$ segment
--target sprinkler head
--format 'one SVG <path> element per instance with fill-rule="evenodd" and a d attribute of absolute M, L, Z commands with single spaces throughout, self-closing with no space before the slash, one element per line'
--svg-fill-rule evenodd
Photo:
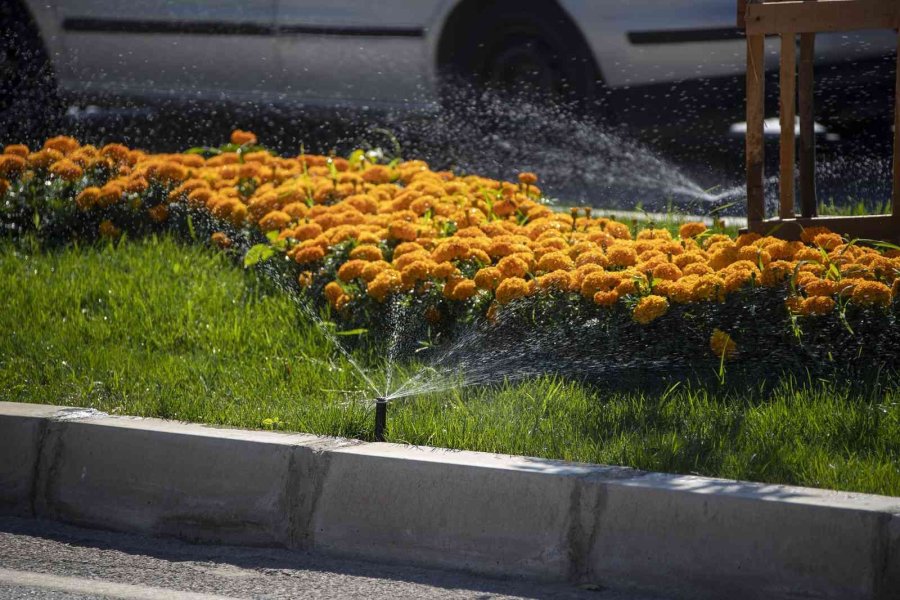
<path fill-rule="evenodd" d="M 386 424 L 386 416 L 388 399 L 384 397 L 379 397 L 375 399 L 375 422 L 374 437 L 376 442 L 384 442 L 384 432 Z"/>

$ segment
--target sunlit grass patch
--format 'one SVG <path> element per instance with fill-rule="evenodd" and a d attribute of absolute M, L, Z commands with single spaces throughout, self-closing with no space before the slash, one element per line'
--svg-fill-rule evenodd
<path fill-rule="evenodd" d="M 151 416 L 251 428 L 274 428 L 372 439 L 372 413 L 365 385 L 319 329 L 304 318 L 291 297 L 216 252 L 163 237 L 77 247 L 51 251 L 6 241 L 0 248 L 0 274 L 5 307 L 0 313 L 0 395 L 1 400 L 87 406 L 116 414 Z M 391 403 L 388 425 L 389 441 L 631 466 L 645 469 L 900 495 L 900 385 L 895 377 L 886 374 L 866 385 L 786 378 L 772 386 L 723 387 L 684 383 L 626 391 L 550 376 L 482 387 L 452 388 Z M 377 358 L 360 353 L 359 359 L 378 371 L 383 365 Z"/>

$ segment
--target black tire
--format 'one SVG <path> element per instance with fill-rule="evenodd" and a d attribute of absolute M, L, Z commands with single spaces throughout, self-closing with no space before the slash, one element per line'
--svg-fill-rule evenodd
<path fill-rule="evenodd" d="M 466 82 L 479 91 L 484 90 L 528 101 L 539 100 L 573 102 L 586 105 L 598 99 L 602 84 L 590 50 L 579 31 L 567 14 L 554 4 L 546 1 L 519 0 L 515 2 L 498 2 L 486 3 L 458 18 L 445 36 L 452 36 L 444 46 L 442 71 L 446 82 Z"/>
<path fill-rule="evenodd" d="M 0 105 L 0 134 L 5 139 L 0 139 L 0 144 L 23 142 L 34 145 L 55 130 L 60 124 L 62 109 L 58 96 L 53 72 L 37 30 L 24 7 L 13 1 L 0 3 Z"/>

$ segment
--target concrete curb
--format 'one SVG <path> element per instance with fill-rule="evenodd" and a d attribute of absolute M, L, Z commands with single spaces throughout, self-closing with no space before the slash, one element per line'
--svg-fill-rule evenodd
<path fill-rule="evenodd" d="M 670 597 L 900 599 L 900 498 L 641 472 L 631 469 L 387 444 L 376 444 L 307 435 L 225 429 L 151 419 L 113 417 L 85 410 L 0 402 L 0 512 L 56 519 L 86 526 L 177 537 L 204 542 L 308 548 L 361 557 L 465 569 L 479 572 L 662 590 Z"/>

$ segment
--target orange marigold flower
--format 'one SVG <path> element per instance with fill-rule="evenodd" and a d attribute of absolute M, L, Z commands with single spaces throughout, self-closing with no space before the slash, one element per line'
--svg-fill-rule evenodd
<path fill-rule="evenodd" d="M 637 262 L 637 253 L 632 247 L 621 244 L 615 244 L 607 250 L 607 255 L 610 265 L 622 267 L 634 266 Z"/>
<path fill-rule="evenodd" d="M 113 143 L 105 145 L 100 151 L 100 155 L 108 159 L 115 164 L 119 164 L 130 163 L 131 156 L 131 152 L 125 145 Z"/>
<path fill-rule="evenodd" d="M 800 308 L 800 314 L 807 316 L 818 316 L 827 314 L 833 311 L 835 307 L 835 303 L 832 298 L 824 296 L 815 296 L 804 299 Z"/>
<path fill-rule="evenodd" d="M 32 168 L 39 169 L 46 169 L 52 164 L 64 158 L 64 155 L 59 151 L 52 148 L 46 148 L 31 154 L 27 158 L 28 165 Z"/>
<path fill-rule="evenodd" d="M 44 149 L 53 149 L 65 155 L 70 153 L 78 149 L 80 145 L 78 141 L 71 137 L 67 136 L 57 136 L 47 140 L 44 144 Z"/>
<path fill-rule="evenodd" d="M 725 283 L 720 277 L 710 274 L 700 276 L 691 288 L 691 301 L 697 302 L 700 301 L 723 300 L 725 292 Z"/>
<path fill-rule="evenodd" d="M 370 244 L 363 244 L 352 249 L 349 255 L 350 259 L 359 259 L 365 261 L 373 261 L 382 260 L 383 258 L 382 252 L 378 246 Z"/>
<path fill-rule="evenodd" d="M 566 251 L 561 251 L 550 252 L 546 254 L 538 261 L 537 270 L 547 272 L 562 270 L 566 271 L 571 270 L 574 266 L 574 262 L 570 257 Z M 510 258 L 506 256 L 501 262 Z"/>
<path fill-rule="evenodd" d="M 661 296 L 655 295 L 649 295 L 642 298 L 634 308 L 633 319 L 637 322 L 645 325 L 665 314 L 668 310 L 669 304 L 667 299 Z"/>
<path fill-rule="evenodd" d="M 371 297 L 380 302 L 384 302 L 388 295 L 397 291 L 402 287 L 402 280 L 399 272 L 392 270 L 384 270 L 377 275 L 367 286 L 367 292 Z"/>
<path fill-rule="evenodd" d="M 837 283 L 831 280 L 819 279 L 814 276 L 803 283 L 802 285 L 803 290 L 808 297 L 832 297 L 837 291 Z"/>
<path fill-rule="evenodd" d="M 99 225 L 98 229 L 100 236 L 105 238 L 112 239 L 119 237 L 121 234 L 121 230 L 117 227 L 109 220 L 103 220 Z"/>
<path fill-rule="evenodd" d="M 840 235 L 835 233 L 820 233 L 813 238 L 813 243 L 817 246 L 829 251 L 841 246 L 844 242 Z"/>
<path fill-rule="evenodd" d="M 218 247 L 223 249 L 228 248 L 232 245 L 232 241 L 224 232 L 218 231 L 220 232 L 214 232 L 210 237 L 211 242 Z"/>
<path fill-rule="evenodd" d="M 427 279 L 430 275 L 435 265 L 434 261 L 427 259 L 423 259 L 411 262 L 401 269 L 401 278 L 405 286 L 413 286 L 418 282 Z"/>
<path fill-rule="evenodd" d="M 391 265 L 385 261 L 382 260 L 378 261 L 373 261 L 368 263 L 363 270 L 361 276 L 367 283 L 372 281 L 377 275 L 383 271 L 391 269 Z"/>
<path fill-rule="evenodd" d="M 793 271 L 793 265 L 789 262 L 782 260 L 775 260 L 764 268 L 761 273 L 761 284 L 767 287 L 773 287 L 779 285 L 792 275 Z"/>
<path fill-rule="evenodd" d="M 121 184 L 117 182 L 108 182 L 101 188 L 97 202 L 97 206 L 106 207 L 111 206 L 121 200 L 124 190 Z"/>
<path fill-rule="evenodd" d="M 4 155 L 13 155 L 18 156 L 22 158 L 26 158 L 30 153 L 28 146 L 21 144 L 12 144 L 4 146 Z"/>
<path fill-rule="evenodd" d="M 652 273 L 653 277 L 656 279 L 672 281 L 677 281 L 682 275 L 681 269 L 676 265 L 672 263 L 663 263 L 653 268 Z"/>
<path fill-rule="evenodd" d="M 101 191 L 98 187 L 93 186 L 83 189 L 76 197 L 75 202 L 78 207 L 83 210 L 88 210 L 97 204 L 99 200 Z"/>
<path fill-rule="evenodd" d="M 65 158 L 52 164 L 50 168 L 50 173 L 69 183 L 76 181 L 83 176 L 83 171 L 81 167 L 71 160 Z"/>
<path fill-rule="evenodd" d="M 758 270 L 748 269 L 739 269 L 735 270 L 728 270 L 724 276 L 724 289 L 726 293 L 732 293 L 742 288 L 748 283 L 754 280 L 758 274 Z"/>
<path fill-rule="evenodd" d="M 683 267 L 683 275 L 695 275 L 699 276 L 703 275 L 712 274 L 715 272 L 712 267 L 702 262 L 692 262 Z"/>
<path fill-rule="evenodd" d="M 531 172 L 522 172 L 518 174 L 518 179 L 519 183 L 528 186 L 537 184 L 538 179 L 537 175 Z"/>
<path fill-rule="evenodd" d="M 0 157 L 0 176 L 7 178 L 14 178 L 21 174 L 26 169 L 26 159 L 20 156 L 12 154 L 5 154 Z"/>
<path fill-rule="evenodd" d="M 241 145 L 256 145 L 258 141 L 256 136 L 253 132 L 236 129 L 231 132 L 230 140 L 232 144 Z"/>
<path fill-rule="evenodd" d="M 445 297 L 451 300 L 460 301 L 464 301 L 474 296 L 477 290 L 475 282 L 469 279 L 461 278 L 452 278 L 445 283 L 442 292 Z"/>
<path fill-rule="evenodd" d="M 335 281 L 330 281 L 324 288 L 323 292 L 326 298 L 330 304 L 334 305 L 338 297 L 344 294 L 344 290 L 339 283 Z"/>
<path fill-rule="evenodd" d="M 392 171 L 388 167 L 380 165 L 374 165 L 365 169 L 362 174 L 363 181 L 374 185 L 389 183 L 393 177 Z"/>
<path fill-rule="evenodd" d="M 733 245 L 728 245 L 726 246 L 718 247 L 714 250 L 711 250 L 711 254 L 708 263 L 709 267 L 716 271 L 721 270 L 733 263 L 739 260 L 739 251 L 737 247 Z"/>
<path fill-rule="evenodd" d="M 291 215 L 279 210 L 268 212 L 262 219 L 259 220 L 258 225 L 261 230 L 265 232 L 279 230 L 283 229 L 289 225 L 292 219 Z"/>
<path fill-rule="evenodd" d="M 679 231 L 679 235 L 682 239 L 693 238 L 699 236 L 707 230 L 705 223 L 699 222 L 688 222 L 680 226 Z"/>
<path fill-rule="evenodd" d="M 325 255 L 325 251 L 319 246 L 315 245 L 297 249 L 293 256 L 295 262 L 302 264 L 314 262 L 323 259 Z"/>
<path fill-rule="evenodd" d="M 433 267 L 432 274 L 435 277 L 441 279 L 447 279 L 459 274 L 459 269 L 453 263 L 447 262 L 442 262 Z"/>
<path fill-rule="evenodd" d="M 311 286 L 313 282 L 314 278 L 312 271 L 302 271 L 298 276 L 298 283 L 301 288 L 307 288 Z"/>
<path fill-rule="evenodd" d="M 572 279 L 570 273 L 565 270 L 556 270 L 536 278 L 536 288 L 547 291 L 552 290 L 568 291 L 572 289 Z"/>
<path fill-rule="evenodd" d="M 414 241 L 418 238 L 416 227 L 410 223 L 405 221 L 393 221 L 388 226 L 388 235 L 389 239 L 405 241 Z"/>
<path fill-rule="evenodd" d="M 497 267 L 502 274 L 504 278 L 522 278 L 528 273 L 528 264 L 522 257 L 509 255 L 504 257 L 497 263 Z"/>
<path fill-rule="evenodd" d="M 169 215 L 169 210 L 167 205 L 163 204 L 160 204 L 155 206 L 148 209 L 148 213 L 151 219 L 152 220 L 157 223 L 161 223 L 167 220 Z"/>
<path fill-rule="evenodd" d="M 404 242 L 399 244 L 398 244 L 394 250 L 393 257 L 395 259 L 405 254 L 417 251 L 421 251 L 425 249 L 419 244 L 415 242 Z"/>
<path fill-rule="evenodd" d="M 171 161 L 166 161 L 158 166 L 155 170 L 150 173 L 151 178 L 166 185 L 181 182 L 187 178 L 189 173 L 185 167 L 178 163 Z"/>
<path fill-rule="evenodd" d="M 10 184 L 8 180 L 0 178 L 0 197 L 1 197 L 6 194 L 10 187 Z"/>
<path fill-rule="evenodd" d="M 869 281 L 858 281 L 854 287 L 851 298 L 854 303 L 864 306 L 870 306 L 874 305 L 885 306 L 889 305 L 891 301 L 891 288 L 884 284 L 879 282 Z"/>
<path fill-rule="evenodd" d="M 432 252 L 432 258 L 437 262 L 445 262 L 457 259 L 462 259 L 469 253 L 470 247 L 465 241 L 457 239 L 450 239 L 449 241 L 439 244 Z"/>
<path fill-rule="evenodd" d="M 347 282 L 362 276 L 363 271 L 369 263 L 367 261 L 356 259 L 352 259 L 342 264 L 338 270 L 337 275 L 340 280 Z"/>
<path fill-rule="evenodd" d="M 494 290 L 503 279 L 505 277 L 498 267 L 485 267 L 476 272 L 474 279 L 475 283 L 479 288 L 487 290 Z"/>
<path fill-rule="evenodd" d="M 598 305 L 606 307 L 611 307 L 618 301 L 619 297 L 618 293 L 615 291 L 604 292 L 606 291 L 597 291 L 593 297 L 593 301 Z"/>
<path fill-rule="evenodd" d="M 311 240 L 316 238 L 321 235 L 322 235 L 323 231 L 322 227 L 318 224 L 314 222 L 301 224 L 294 228 L 293 233 L 293 237 L 301 241 Z"/>
<path fill-rule="evenodd" d="M 607 272 L 600 270 L 585 274 L 582 280 L 580 288 L 581 294 L 587 298 L 593 298 L 597 291 L 602 291 L 606 292 L 614 290 L 621 282 L 623 275 L 619 272 Z"/>
<path fill-rule="evenodd" d="M 737 352 L 737 345 L 728 333 L 715 328 L 710 338 L 710 348 L 715 356 L 727 360 L 733 358 Z"/>
<path fill-rule="evenodd" d="M 651 228 L 640 230 L 637 236 L 637 240 L 671 240 L 672 238 L 671 233 L 666 229 L 656 228 L 658 229 Z"/>
<path fill-rule="evenodd" d="M 816 236 L 823 234 L 831 234 L 832 232 L 829 228 L 825 227 L 808 227 L 803 230 L 800 237 L 803 242 L 807 244 L 813 244 Z"/>
<path fill-rule="evenodd" d="M 608 266 L 609 262 L 605 254 L 599 250 L 589 250 L 578 255 L 575 261 L 576 266 L 580 267 L 587 264 L 594 264 L 603 267 Z"/>
<path fill-rule="evenodd" d="M 530 291 L 530 287 L 527 281 L 518 277 L 510 277 L 500 282 L 496 289 L 496 296 L 497 302 L 503 305 L 528 295 Z"/>

